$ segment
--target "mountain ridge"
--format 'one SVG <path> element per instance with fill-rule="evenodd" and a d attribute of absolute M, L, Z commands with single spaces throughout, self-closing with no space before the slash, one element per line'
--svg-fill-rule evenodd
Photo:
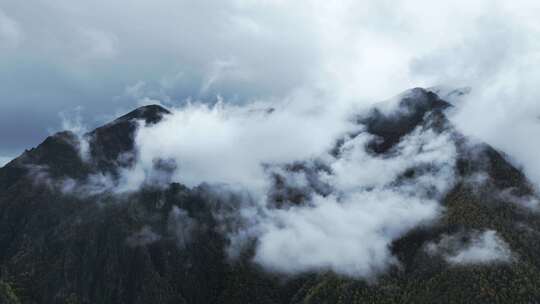
<path fill-rule="evenodd" d="M 457 181 L 440 202 L 445 209 L 436 222 L 416 227 L 392 243 L 390 249 L 400 263 L 371 280 L 352 278 L 324 269 L 290 276 L 270 271 L 253 262 L 254 246 L 249 246 L 235 259 L 228 259 L 226 249 L 230 241 L 222 232 L 221 216 L 226 218 L 237 198 L 216 196 L 210 184 L 191 188 L 174 182 L 163 188 L 147 186 L 130 193 L 118 194 L 106 192 L 88 196 L 69 195 L 49 183 L 68 178 L 84 183 L 91 174 L 108 173 L 117 179 L 119 166 L 131 167 L 137 157 L 119 162 L 118 157 L 134 150 L 134 133 L 139 123 L 155 124 L 171 112 L 156 105 L 137 109 L 80 138 L 69 132 L 57 133 L 0 169 L 0 285 L 0 299 L 15 304 L 15 297 L 22 303 L 346 303 L 443 302 L 450 297 L 458 302 L 539 302 L 540 296 L 540 262 L 534 254 L 540 250 L 540 218 L 538 214 L 520 205 L 517 201 L 534 197 L 534 190 L 523 173 L 505 160 L 504 155 L 485 144 L 471 146 L 463 135 L 456 133 L 458 154 L 456 166 Z M 378 158 L 384 159 L 393 155 L 406 136 L 418 128 L 440 133 L 452 128 L 444 113 L 451 105 L 432 92 L 417 88 L 400 97 L 398 114 L 388 115 L 376 109 L 357 120 L 373 138 L 366 148 Z M 444 257 L 453 253 L 454 243 L 465 248 L 484 231 L 495 231 L 514 254 L 509 262 L 492 262 L 467 266 L 450 264 Z M 278 203 L 272 208 L 285 209 L 304 204 L 307 200 L 305 189 L 300 189 L 275 174 L 274 193 L 269 195 Z M 309 176 L 329 168 L 307 163 L 287 164 L 285 170 L 304 172 Z M 344 144 L 363 133 L 353 133 L 336 142 L 335 157 L 339 158 Z M 413 168 L 404 172 L 401 178 L 406 180 L 433 168 Z M 327 195 L 319 180 L 309 180 L 308 187 L 323 196 Z M 81 139 L 89 143 L 89 159 L 84 160 L 79 151 Z M 430 245 L 444 253 L 432 255 L 427 249 Z"/>

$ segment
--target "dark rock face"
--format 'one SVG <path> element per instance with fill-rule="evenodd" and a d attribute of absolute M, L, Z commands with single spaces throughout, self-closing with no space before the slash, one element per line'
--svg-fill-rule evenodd
<path fill-rule="evenodd" d="M 118 163 L 119 158 L 124 154 L 132 153 L 134 146 L 134 139 L 135 131 L 137 127 L 137 123 L 142 123 L 148 125 L 156 124 L 166 115 L 170 114 L 169 111 L 157 105 L 151 105 L 139 108 L 119 118 L 114 121 L 87 134 L 86 137 L 90 144 L 90 154 L 100 170 L 105 171 L 113 172 L 118 165 L 129 165 L 132 160 L 129 156 L 125 160 L 126 163 L 122 164 Z"/>
<path fill-rule="evenodd" d="M 82 141 L 70 132 L 62 132 L 48 138 L 36 148 L 28 151 L 0 170 L 0 303 L 366 303 L 437 303 L 445 302 L 468 303 L 538 303 L 540 297 L 540 216 L 513 203 L 508 196 L 497 195 L 507 189 L 517 199 L 532 196 L 533 192 L 524 175 L 505 160 L 504 156 L 488 146 L 478 146 L 472 153 L 464 138 L 458 138 L 458 182 L 442 201 L 447 210 L 436 224 L 415 229 L 392 244 L 392 251 L 402 264 L 371 282 L 341 277 L 327 272 L 286 277 L 266 272 L 252 262 L 253 248 L 249 248 L 233 261 L 226 259 L 227 238 L 221 233 L 217 217 L 234 197 L 222 203 L 205 185 L 191 189 L 174 183 L 164 188 L 144 187 L 136 192 L 120 195 L 105 193 L 83 197 L 63 192 L 49 183 L 64 178 L 84 181 L 90 174 L 101 172 L 113 174 L 119 166 L 130 166 L 130 162 L 118 160 L 134 151 L 134 135 L 138 124 L 156 124 L 169 113 L 159 106 L 148 106 L 136 110 L 86 135 L 89 145 L 89 159 L 84 161 L 78 151 Z M 381 158 L 417 126 L 441 131 L 451 127 L 443 112 L 449 104 L 433 93 L 420 89 L 414 89 L 402 97 L 397 113 L 387 114 L 375 109 L 369 116 L 358 119 L 368 132 L 380 138 L 368 147 Z M 439 241 L 443 236 L 470 229 L 498 231 L 518 258 L 514 263 L 470 266 L 449 266 L 441 258 L 428 255 L 425 250 L 426 243 Z M 303 204 L 311 190 L 324 196 L 329 186 L 310 178 L 306 190 L 288 187 L 283 176 L 276 174 L 274 191 L 268 194 L 279 208 L 286 208 L 285 202 Z M 330 168 L 307 162 L 284 165 L 284 170 L 306 173 L 307 177 Z M 488 182 L 481 185 L 472 184 L 469 180 L 480 173 L 485 174 Z M 155 166 L 173 171 L 175 164 L 160 160 Z"/>
<path fill-rule="evenodd" d="M 376 153 L 384 153 L 400 141 L 403 136 L 409 133 L 421 124 L 426 121 L 426 115 L 437 116 L 437 119 L 442 120 L 442 111 L 451 105 L 445 101 L 442 100 L 435 94 L 420 88 L 415 88 L 410 91 L 405 93 L 400 100 L 397 111 L 388 115 L 383 113 L 378 109 L 374 109 L 367 118 L 361 118 L 360 123 L 365 124 L 367 132 L 380 137 L 380 141 L 375 141 L 370 144 L 370 149 Z"/>

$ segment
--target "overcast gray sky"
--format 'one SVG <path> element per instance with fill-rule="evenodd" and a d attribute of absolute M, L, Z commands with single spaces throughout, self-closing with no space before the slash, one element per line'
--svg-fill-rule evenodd
<path fill-rule="evenodd" d="M 60 112 L 72 113 L 78 108 L 86 125 L 95 126 L 141 104 L 160 102 L 166 104 L 179 103 L 189 98 L 213 102 L 219 94 L 227 102 L 244 102 L 256 99 L 281 100 L 299 91 L 332 95 L 336 99 L 364 103 L 390 97 L 409 87 L 443 84 L 453 86 L 470 85 L 477 91 L 490 93 L 483 96 L 484 107 L 474 104 L 460 122 L 476 120 L 474 124 L 463 123 L 464 128 L 487 130 L 477 136 L 482 138 L 495 137 L 489 130 L 497 127 L 496 121 L 475 119 L 496 96 L 505 96 L 504 100 L 497 100 L 497 114 L 517 108 L 522 113 L 538 113 L 536 65 L 540 62 L 538 41 L 540 5 L 537 1 L 431 1 L 422 0 L 408 1 L 290 1 L 130 0 L 105 1 L 41 0 L 24 1 L 0 0 L 0 157 L 11 157 L 41 142 L 49 133 L 61 129 Z M 515 115 L 498 114 L 497 119 L 508 117 L 515 119 Z M 523 84 L 521 75 L 528 75 Z"/>

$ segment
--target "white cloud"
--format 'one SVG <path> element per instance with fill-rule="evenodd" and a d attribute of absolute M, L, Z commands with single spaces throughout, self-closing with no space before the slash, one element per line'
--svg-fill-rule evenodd
<path fill-rule="evenodd" d="M 293 208 L 288 210 L 276 210 L 272 212 L 271 218 L 264 220 L 262 226 L 263 233 L 260 237 L 255 260 L 270 270 L 292 274 L 300 272 L 323 270 L 332 270 L 339 274 L 357 277 L 368 277 L 384 271 L 389 265 L 398 263 L 389 250 L 392 241 L 400 237 L 410 229 L 425 221 L 433 220 L 439 212 L 439 207 L 436 201 L 423 201 L 414 197 L 409 197 L 397 191 L 374 190 L 353 192 L 345 201 L 337 201 L 335 197 L 316 197 L 310 207 Z"/>
<path fill-rule="evenodd" d="M 88 131 L 88 127 L 84 124 L 82 115 L 83 109 L 80 105 L 72 110 L 68 110 L 60 112 L 59 115 L 61 119 L 62 125 L 62 130 L 69 131 L 73 133 L 77 137 L 78 143 L 78 150 L 82 159 L 87 161 L 90 156 L 89 145 L 88 139 L 84 136 Z"/>
<path fill-rule="evenodd" d="M 136 140 L 140 162 L 129 176 L 129 182 L 135 189 L 144 179 L 146 173 L 152 169 L 154 158 L 173 159 L 177 161 L 178 168 L 175 179 L 191 187 L 204 182 L 215 183 L 240 184 L 259 189 L 264 186 L 263 164 L 283 163 L 307 159 L 318 155 L 330 148 L 336 136 L 350 129 L 351 125 L 346 119 L 346 114 L 342 109 L 325 105 L 317 106 L 309 104 L 312 100 L 307 97 L 300 96 L 292 102 L 280 104 L 270 103 L 256 103 L 243 106 L 237 106 L 220 102 L 213 107 L 203 104 L 192 104 L 185 107 L 173 110 L 173 115 L 167 116 L 160 124 L 139 129 Z"/>
<path fill-rule="evenodd" d="M 447 134 L 436 135 L 429 131 L 423 132 L 419 129 L 403 141 L 398 148 L 399 153 L 390 157 L 381 158 L 368 154 L 365 149 L 368 138 L 359 136 L 343 145 L 344 155 L 339 158 L 330 160 L 331 174 L 322 173 L 322 177 L 333 189 L 334 194 L 324 197 L 317 195 L 307 206 L 268 210 L 268 217 L 261 220 L 260 235 L 255 260 L 272 270 L 288 273 L 292 273 L 330 269 L 340 274 L 356 277 L 369 277 L 384 271 L 390 265 L 398 263 L 389 250 L 392 242 L 402 236 L 413 227 L 429 223 L 437 218 L 442 208 L 436 200 L 452 186 L 454 177 L 455 147 Z M 397 183 L 400 175 L 410 168 L 417 168 L 427 164 L 432 165 L 438 170 L 425 172 L 409 182 Z"/>
<path fill-rule="evenodd" d="M 496 231 L 491 230 L 487 230 L 482 232 L 472 232 L 467 242 L 463 243 L 459 240 L 463 238 L 458 236 L 444 236 L 438 244 L 430 243 L 427 247 L 428 252 L 432 254 L 438 254 L 442 253 L 446 261 L 451 264 L 456 265 L 484 264 L 491 263 L 510 262 L 513 258 L 512 253 L 507 243 L 497 235 Z"/>

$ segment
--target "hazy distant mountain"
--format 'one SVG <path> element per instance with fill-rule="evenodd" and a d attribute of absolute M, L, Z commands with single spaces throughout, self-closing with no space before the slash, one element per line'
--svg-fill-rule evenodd
<path fill-rule="evenodd" d="M 423 196 L 436 198 L 443 209 L 437 219 L 413 227 L 391 243 L 390 251 L 396 260 L 389 268 L 370 276 L 350 276 L 337 273 L 330 268 L 287 274 L 269 269 L 253 260 L 260 240 L 253 239 L 233 258 L 227 250 L 231 242 L 226 232 L 236 229 L 235 214 L 242 205 L 234 203 L 243 199 L 234 193 L 225 197 L 219 195 L 212 184 L 189 187 L 172 181 L 168 176 L 181 169 L 171 160 L 157 159 L 154 164 L 155 174 L 136 191 L 116 191 L 113 186 L 121 184 L 122 174 L 136 163 L 135 133 L 138 127 L 159 124 L 171 112 L 157 105 L 142 107 L 82 136 L 66 131 L 49 137 L 37 147 L 27 151 L 0 169 L 0 303 L 436 303 L 540 303 L 540 215 L 529 205 L 537 199 L 525 175 L 507 161 L 502 154 L 485 144 L 473 143 L 454 129 L 445 112 L 453 106 L 432 91 L 417 88 L 400 95 L 397 106 L 390 111 L 380 108 L 355 116 L 355 123 L 365 126 L 360 131 L 342 135 L 328 153 L 333 160 L 339 161 L 358 136 L 371 136 L 364 148 L 370 156 L 382 164 L 390 162 L 414 132 L 444 133 L 456 147 L 455 178 L 439 198 L 435 188 L 416 188 L 428 171 L 435 176 L 442 170 L 432 161 L 403 169 L 398 178 L 387 186 L 426 192 Z M 331 175 L 334 169 L 319 159 L 307 160 L 283 165 L 278 173 L 272 174 L 273 182 L 268 194 L 269 208 L 287 212 L 296 206 L 309 207 L 311 195 L 325 197 L 341 195 L 322 176 Z M 300 187 L 287 181 L 286 172 L 301 172 L 308 180 Z"/>

